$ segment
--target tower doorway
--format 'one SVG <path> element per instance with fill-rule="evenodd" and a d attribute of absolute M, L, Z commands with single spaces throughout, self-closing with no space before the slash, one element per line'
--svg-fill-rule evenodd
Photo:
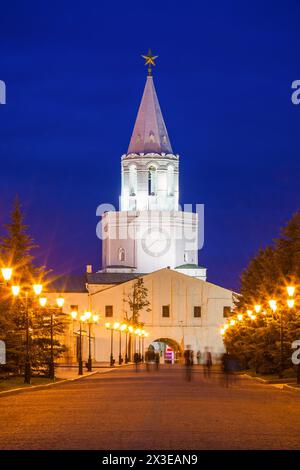
<path fill-rule="evenodd" d="M 171 364 L 180 362 L 183 352 L 182 348 L 177 341 L 170 338 L 158 338 L 151 343 L 149 347 L 155 348 L 153 349 L 160 354 L 161 362 Z"/>

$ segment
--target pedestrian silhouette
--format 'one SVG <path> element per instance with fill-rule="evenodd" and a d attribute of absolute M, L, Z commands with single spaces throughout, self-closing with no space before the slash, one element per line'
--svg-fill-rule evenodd
<path fill-rule="evenodd" d="M 204 356 L 204 376 L 208 378 L 210 378 L 211 373 L 212 361 L 212 357 L 211 353 L 206 346 Z"/>

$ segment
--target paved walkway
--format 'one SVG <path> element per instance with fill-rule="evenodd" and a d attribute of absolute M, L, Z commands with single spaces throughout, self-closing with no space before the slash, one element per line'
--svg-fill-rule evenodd
<path fill-rule="evenodd" d="M 220 381 L 220 376 L 216 374 L 210 379 L 205 379 L 200 368 L 195 367 L 192 382 L 186 382 L 181 367 L 165 366 L 158 372 L 135 371 L 133 366 L 102 374 L 97 374 L 72 382 L 66 382 L 50 388 L 25 392 L 0 398 L 1 410 L 0 449 L 192 449 L 300 449 L 299 425 L 300 421 L 300 393 L 282 390 L 247 379 L 243 379 L 227 388 Z"/>

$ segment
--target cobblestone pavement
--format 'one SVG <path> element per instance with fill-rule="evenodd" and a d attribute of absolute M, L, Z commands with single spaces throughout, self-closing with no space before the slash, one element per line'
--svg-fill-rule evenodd
<path fill-rule="evenodd" d="M 243 378 L 226 388 L 216 373 L 209 379 L 204 378 L 200 368 L 194 367 L 192 382 L 185 382 L 183 369 L 173 366 L 164 366 L 157 372 L 135 371 L 133 367 L 116 370 L 105 374 L 98 374 L 73 382 L 60 384 L 50 388 L 28 391 L 0 398 L 1 414 L 0 449 L 179 449 L 300 449 L 300 393 L 281 390 Z"/>

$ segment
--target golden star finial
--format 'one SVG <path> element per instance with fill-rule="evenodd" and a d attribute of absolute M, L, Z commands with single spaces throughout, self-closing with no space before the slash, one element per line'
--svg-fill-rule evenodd
<path fill-rule="evenodd" d="M 159 56 L 154 56 L 153 57 L 152 52 L 150 48 L 147 55 L 142 55 L 142 57 L 146 60 L 145 65 L 145 66 L 148 65 L 148 75 L 152 76 L 152 66 L 155 66 L 155 59 L 159 58 L 157 57 Z"/>

